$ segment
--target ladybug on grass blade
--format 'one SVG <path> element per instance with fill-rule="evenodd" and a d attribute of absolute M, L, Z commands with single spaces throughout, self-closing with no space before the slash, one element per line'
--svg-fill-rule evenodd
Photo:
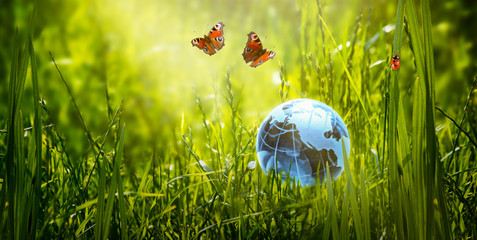
<path fill-rule="evenodd" d="M 400 58 L 398 54 L 394 54 L 392 57 L 391 64 L 392 69 L 395 70 L 399 69 L 400 67 Z"/>

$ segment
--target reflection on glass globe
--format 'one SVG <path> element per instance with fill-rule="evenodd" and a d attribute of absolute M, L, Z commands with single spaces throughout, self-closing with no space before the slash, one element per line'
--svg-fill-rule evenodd
<path fill-rule="evenodd" d="M 281 173 L 284 181 L 288 174 L 303 186 L 314 185 L 316 182 L 316 176 L 319 175 L 320 179 L 320 183 L 322 183 L 326 175 L 325 168 L 327 162 L 329 166 L 331 175 L 335 179 L 340 176 L 344 169 L 343 154 L 341 139 L 344 141 L 348 158 L 350 150 L 350 140 L 347 128 L 340 116 L 330 107 L 325 104 L 315 100 L 307 99 L 299 99 L 286 102 L 273 109 L 271 113 L 265 118 L 260 127 L 257 136 L 257 142 L 256 149 L 259 162 L 262 169 L 266 174 L 272 169 Z"/>

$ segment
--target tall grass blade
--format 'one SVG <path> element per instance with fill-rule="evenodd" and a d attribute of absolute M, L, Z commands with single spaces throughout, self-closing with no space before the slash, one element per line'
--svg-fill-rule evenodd
<path fill-rule="evenodd" d="M 371 238 L 371 228 L 370 219 L 369 206 L 368 191 L 366 187 L 365 175 L 362 168 L 361 169 L 361 187 L 360 192 L 361 206 L 361 210 L 364 228 L 364 238 L 370 240 Z"/>
<path fill-rule="evenodd" d="M 95 232 L 95 239 L 99 240 L 103 239 L 103 235 L 105 226 L 104 227 L 105 221 L 104 222 L 105 217 L 104 216 L 106 211 L 104 206 L 105 204 L 105 196 L 106 180 L 105 171 L 106 171 L 105 167 L 102 167 L 106 164 L 99 162 L 101 161 L 97 161 L 97 169 L 99 177 L 98 184 L 98 194 L 97 201 L 96 216 L 95 223 L 96 221 L 95 229 L 94 234 Z"/>
<path fill-rule="evenodd" d="M 7 152 L 5 157 L 6 163 L 6 168 L 10 171 L 5 171 L 4 182 L 7 183 L 2 185 L 2 190 L 7 196 L 6 202 L 2 203 L 2 207 L 8 204 L 7 225 L 8 239 L 14 239 L 15 228 L 14 217 L 14 213 L 15 182 L 14 178 L 15 164 L 15 155 L 14 157 L 15 146 L 14 142 L 16 137 L 14 132 L 16 120 L 17 110 L 16 93 L 17 95 L 17 78 L 19 55 L 19 41 L 18 28 L 15 33 L 15 36 L 13 44 L 13 57 L 10 70 L 9 93 L 9 103 L 7 125 Z"/>
<path fill-rule="evenodd" d="M 347 156 L 345 143 L 344 142 L 342 138 L 341 142 L 342 142 L 343 155 L 345 172 L 347 181 L 346 188 L 348 189 L 349 187 L 350 196 L 351 210 L 353 217 L 353 221 L 354 227 L 356 234 L 356 239 L 361 240 L 359 239 L 364 239 L 363 232 L 362 218 L 360 212 L 358 205 L 358 199 L 355 186 L 353 182 L 350 166 L 350 164 Z"/>
<path fill-rule="evenodd" d="M 16 120 L 15 129 L 15 150 L 14 154 L 15 156 L 15 174 L 14 179 L 16 185 L 13 193 L 14 195 L 14 210 L 15 212 L 13 217 L 16 228 L 15 229 L 14 236 L 15 240 L 26 239 L 28 225 L 27 221 L 30 209 L 26 209 L 27 192 L 25 188 L 26 186 L 26 181 L 25 176 L 26 172 L 25 165 L 25 158 L 24 153 L 25 145 L 23 135 L 24 134 L 23 127 L 23 115 L 21 110 L 19 110 Z"/>
<path fill-rule="evenodd" d="M 437 220 L 436 227 L 441 227 L 442 229 L 438 228 L 438 232 L 433 235 L 437 237 L 440 232 L 445 239 L 451 239 L 450 224 L 447 215 L 448 215 L 444 196 L 443 181 L 443 168 L 442 163 L 437 157 L 438 152 L 437 145 L 437 137 L 435 131 L 435 127 L 434 123 L 435 119 L 435 82 L 434 55 L 432 41 L 432 27 L 429 0 L 422 0 L 421 5 L 423 20 L 423 30 L 426 53 L 426 69 L 428 73 L 428 82 L 427 107 L 426 111 L 427 115 L 427 127 L 429 138 L 428 148 L 431 166 L 428 170 L 430 173 L 429 180 L 435 187 L 429 189 L 435 192 L 435 196 L 431 199 L 429 199 L 428 204 L 434 203 L 437 200 L 438 209 L 434 216 L 429 216 L 429 220 L 437 215 Z"/>
<path fill-rule="evenodd" d="M 67 82 L 64 78 L 59 68 L 56 63 L 54 58 L 51 52 L 49 52 L 50 56 L 51 59 L 61 79 L 67 90 L 75 109 L 79 119 L 82 127 L 86 135 L 92 146 L 97 148 L 98 152 L 102 152 L 99 150 L 101 149 L 98 143 L 94 140 L 92 135 L 88 129 L 87 128 L 85 122 L 76 102 L 75 98 Z"/>
<path fill-rule="evenodd" d="M 340 228 L 341 234 L 340 232 L 341 238 L 343 240 L 349 239 L 349 203 L 349 189 L 347 186 L 344 191 L 343 204 L 342 203 L 341 218 Z"/>
<path fill-rule="evenodd" d="M 128 222 L 126 212 L 126 205 L 124 195 L 124 191 L 121 174 L 120 173 L 120 167 L 122 162 L 124 141 L 125 125 L 123 124 L 121 128 L 118 144 L 117 151 L 117 155 L 114 164 L 114 175 L 117 182 L 118 190 L 118 201 L 119 211 L 120 227 L 121 239 L 128 239 L 128 231 L 127 233 L 128 226 Z"/>
<path fill-rule="evenodd" d="M 329 167 L 327 162 L 326 165 L 326 181 L 327 195 L 329 207 L 328 215 L 325 224 L 325 230 L 323 234 L 323 239 L 329 239 L 329 231 L 331 227 L 332 237 L 332 239 L 340 239 L 340 234 L 338 226 L 337 219 L 336 207 L 334 201 L 335 197 L 333 193 L 332 181 L 330 172 L 329 171 Z"/>
<path fill-rule="evenodd" d="M 416 161 L 420 161 L 423 163 L 415 163 L 415 165 L 420 166 L 419 172 L 421 172 L 423 179 L 423 189 L 425 192 L 424 206 L 428 206 L 424 219 L 420 219 L 425 222 L 425 238 L 439 236 L 443 236 L 447 239 L 451 238 L 450 225 L 448 221 L 446 205 L 444 200 L 442 184 L 443 175 L 441 163 L 437 158 L 437 152 L 435 128 L 435 116 L 434 77 L 434 59 L 432 47 L 431 26 L 431 19 L 428 0 L 423 0 L 421 3 L 421 13 L 422 25 L 419 24 L 414 4 L 412 1 L 406 6 L 406 15 L 408 19 L 410 31 L 412 48 L 414 52 L 419 80 L 423 82 L 425 96 L 423 100 L 425 112 L 422 119 L 425 124 L 425 143 L 424 156 L 420 156 Z M 431 208 L 435 202 L 437 202 L 437 209 Z"/>
<path fill-rule="evenodd" d="M 389 163 L 389 192 L 392 205 L 392 213 L 393 217 L 392 221 L 394 222 L 398 239 L 404 239 L 404 223 L 402 199 L 401 179 L 399 175 L 399 169 L 401 161 L 399 160 L 398 151 L 398 131 L 399 107 L 401 99 L 399 89 L 399 84 L 398 80 L 399 70 L 391 72 L 389 95 L 389 134 L 387 135 Z M 396 15 L 396 25 L 393 46 L 393 54 L 395 53 L 399 54 L 401 50 L 403 33 L 404 12 L 405 0 L 399 0 Z"/>
<path fill-rule="evenodd" d="M 33 186 L 32 197 L 33 206 L 32 207 L 33 211 L 31 219 L 32 219 L 32 224 L 30 232 L 30 238 L 35 239 L 36 233 L 37 218 L 39 213 L 40 204 L 41 196 L 41 176 L 42 154 L 42 125 L 41 110 L 39 102 L 40 101 L 38 81 L 38 75 L 37 70 L 36 57 L 31 37 L 30 36 L 29 41 L 31 64 L 31 72 L 33 91 L 33 104 L 35 113 L 34 117 L 33 133 L 35 145 L 34 158 L 34 162 L 35 160 L 34 169 L 29 169 L 34 172 L 34 178 L 32 182 Z"/>
<path fill-rule="evenodd" d="M 365 106 L 360 94 L 352 77 L 342 56 L 341 51 L 337 51 L 339 56 L 345 72 L 350 84 L 351 84 L 352 88 L 355 93 L 358 100 L 362 108 L 368 122 L 368 123 L 371 127 L 371 129 L 375 129 Z M 329 29 L 322 17 L 323 16 L 319 16 L 322 23 L 324 27 L 327 31 L 336 49 L 339 49 L 337 44 Z"/>

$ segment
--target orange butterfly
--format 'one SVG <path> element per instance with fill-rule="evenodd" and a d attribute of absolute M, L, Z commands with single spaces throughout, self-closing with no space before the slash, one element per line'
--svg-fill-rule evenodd
<path fill-rule="evenodd" d="M 196 38 L 191 41 L 192 45 L 192 46 L 196 46 L 200 49 L 202 49 L 205 53 L 209 55 L 213 55 L 214 54 L 224 46 L 223 28 L 225 25 L 221 22 L 219 22 L 211 29 L 207 37 L 205 34 L 203 38 Z"/>
<path fill-rule="evenodd" d="M 256 67 L 262 64 L 266 61 L 273 58 L 274 57 L 276 53 L 273 51 L 268 51 L 265 49 L 263 49 L 262 44 L 258 36 L 255 32 L 250 32 L 248 35 L 248 40 L 245 47 L 242 55 L 246 63 L 253 61 L 252 62 L 250 66 L 252 67 Z"/>

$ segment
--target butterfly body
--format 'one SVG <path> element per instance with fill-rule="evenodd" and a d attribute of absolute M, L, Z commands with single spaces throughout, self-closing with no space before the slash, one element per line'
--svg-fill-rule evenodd
<path fill-rule="evenodd" d="M 207 54 L 211 56 L 221 49 L 224 45 L 223 28 L 225 25 L 221 22 L 219 22 L 211 29 L 208 35 L 204 35 L 204 37 L 202 38 L 196 38 L 191 41 L 192 46 L 195 46 L 202 50 Z"/>
<path fill-rule="evenodd" d="M 248 40 L 244 49 L 244 51 L 242 55 L 246 63 L 253 62 L 249 65 L 252 67 L 256 67 L 262 64 L 266 61 L 273 58 L 274 57 L 276 53 L 273 51 L 267 51 L 267 49 L 263 49 L 262 43 L 261 42 L 258 36 L 255 32 L 250 32 L 248 35 Z"/>

